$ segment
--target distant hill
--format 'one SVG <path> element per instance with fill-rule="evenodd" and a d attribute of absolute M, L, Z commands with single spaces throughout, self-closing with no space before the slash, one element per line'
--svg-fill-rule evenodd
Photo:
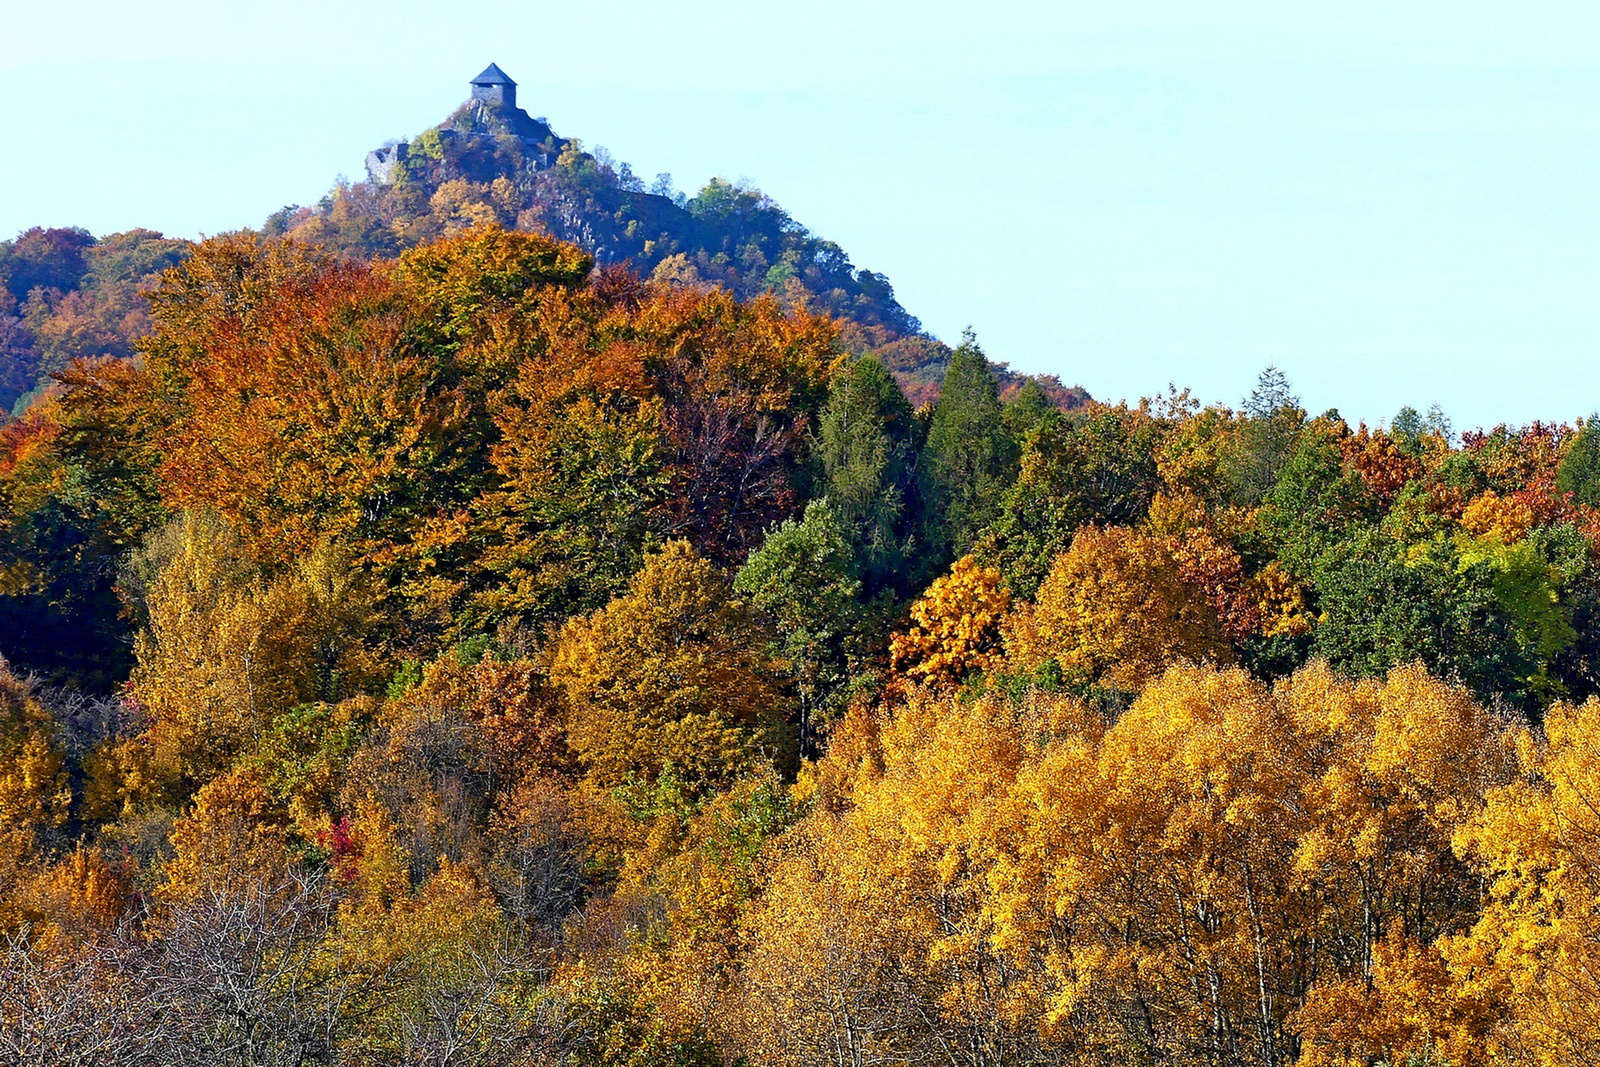
<path fill-rule="evenodd" d="M 82 228 L 34 228 L 0 244 L 0 416 L 50 381 L 49 376 L 79 357 L 132 355 L 132 341 L 149 330 L 150 322 L 141 293 L 162 271 L 182 261 L 191 246 L 187 241 L 169 239 L 152 230 L 138 229 L 98 239 Z"/>
<path fill-rule="evenodd" d="M 850 351 L 877 353 L 916 403 L 934 397 L 951 349 L 923 332 L 919 321 L 900 304 L 886 275 L 855 266 L 841 246 L 813 234 L 762 192 L 714 177 L 692 197 L 673 189 L 669 175 L 659 175 L 650 186 L 603 150 L 586 151 L 578 139 L 558 136 L 546 119 L 533 117 L 516 103 L 516 84 L 493 64 L 471 83 L 471 97 L 445 120 L 408 141 L 388 144 L 367 154 L 367 181 L 341 185 L 313 206 L 284 208 L 266 222 L 268 234 L 292 234 L 362 256 L 390 256 L 422 242 L 484 222 L 543 232 L 586 248 L 603 264 L 626 264 L 647 277 L 683 284 L 722 285 L 743 300 L 771 290 L 785 303 L 827 313 L 844 323 L 843 342 Z M 1087 393 L 1046 376 L 1038 381 L 1062 408 L 1086 403 Z M 1002 371 L 1007 391 L 1018 389 L 1026 378 Z"/>
<path fill-rule="evenodd" d="M 267 218 L 260 232 L 269 237 L 294 236 L 360 259 L 390 257 L 419 244 L 489 222 L 577 243 L 603 264 L 624 265 L 654 280 L 690 286 L 722 286 L 744 301 L 770 291 L 785 305 L 826 313 L 840 321 L 845 349 L 880 357 L 915 405 L 935 398 L 952 352 L 899 303 L 887 276 L 854 265 L 841 246 L 815 235 L 760 191 L 714 177 L 692 197 L 674 189 L 669 175 L 659 175 L 650 186 L 600 148 L 590 151 L 517 105 L 515 83 L 493 64 L 470 83 L 470 98 L 443 121 L 409 140 L 376 148 L 366 156 L 367 181 L 340 184 L 314 205 L 286 207 Z M 98 239 L 82 229 L 34 229 L 0 244 L 0 416 L 49 384 L 49 375 L 79 356 L 127 356 L 149 323 L 138 290 L 187 254 L 189 244 L 143 229 Z M 1079 407 L 1090 399 L 1084 390 L 1043 375 L 1032 380 L 1062 409 Z M 1000 368 L 1002 391 L 1007 397 L 1031 379 Z"/>

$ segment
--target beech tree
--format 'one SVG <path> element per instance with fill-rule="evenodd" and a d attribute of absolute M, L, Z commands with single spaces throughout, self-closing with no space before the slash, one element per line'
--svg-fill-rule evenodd
<path fill-rule="evenodd" d="M 1020 612 L 1007 634 L 1007 652 L 1015 666 L 1029 672 L 1052 660 L 1068 680 L 1097 683 L 1136 692 L 1150 679 L 1178 660 L 1229 663 L 1233 656 L 1215 608 L 1199 586 L 1185 580 L 1172 542 L 1130 530 L 1087 528 L 1079 532 L 1070 549 L 1058 557 L 1039 591 L 1037 604 Z"/>
<path fill-rule="evenodd" d="M 149 752 L 154 779 L 145 784 L 168 798 L 180 798 L 229 765 L 278 714 L 308 701 L 338 699 L 342 688 L 359 686 L 373 670 L 360 634 L 370 618 L 370 606 L 355 576 L 331 548 L 311 555 L 277 581 L 267 582 L 249 561 L 239 534 L 214 512 L 190 512 L 183 515 L 148 548 L 149 587 L 142 606 L 148 623 L 136 642 L 137 665 L 129 688 L 149 721 L 141 743 Z"/>

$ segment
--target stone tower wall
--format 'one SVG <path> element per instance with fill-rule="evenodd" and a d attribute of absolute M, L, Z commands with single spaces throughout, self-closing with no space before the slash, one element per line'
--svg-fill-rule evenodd
<path fill-rule="evenodd" d="M 475 84 L 471 86 L 471 100 L 504 105 L 513 109 L 516 105 L 516 89 L 514 85 L 481 85 Z"/>

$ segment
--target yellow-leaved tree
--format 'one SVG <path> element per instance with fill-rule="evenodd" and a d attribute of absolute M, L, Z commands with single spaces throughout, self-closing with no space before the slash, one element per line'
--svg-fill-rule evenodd
<path fill-rule="evenodd" d="M 936 1061 L 948 1049 L 961 1048 L 970 1063 L 1013 1063 L 1034 1047 L 1045 1006 L 1037 956 L 1070 932 L 1034 901 L 994 891 L 1014 874 L 1016 833 L 1030 816 L 1015 793 L 1018 774 L 1039 759 L 1041 744 L 1077 744 L 1101 731 L 1099 717 L 1077 701 L 1033 692 L 1020 707 L 992 695 L 973 701 L 925 689 L 914 692 L 880 728 L 875 759 L 862 760 L 854 743 L 843 756 L 855 778 L 848 807 L 821 804 L 773 848 L 767 886 L 743 919 L 741 966 L 722 1025 L 728 1045 L 756 1062 L 778 1065 Z M 849 719 L 841 728 L 847 737 L 861 726 Z"/>
<path fill-rule="evenodd" d="M 22 918 L 16 892 L 19 881 L 42 856 L 48 833 L 65 823 L 71 798 L 59 751 L 53 742 L 51 717 L 22 680 L 13 676 L 4 661 L 0 659 L 0 932 L 9 932 Z"/>
<path fill-rule="evenodd" d="M 734 597 L 722 574 L 681 540 L 651 556 L 625 593 L 592 615 L 573 619 L 561 630 L 552 654 L 549 679 L 566 703 L 568 742 L 597 784 L 617 786 L 634 774 L 651 780 L 669 763 L 683 779 L 699 784 L 726 783 L 759 762 L 784 758 L 793 747 L 782 728 L 788 704 L 764 651 L 768 639 L 748 606 Z"/>
<path fill-rule="evenodd" d="M 1171 540 L 1124 528 L 1085 528 L 1078 531 L 1069 550 L 1056 559 L 1032 606 L 1019 610 L 1008 629 L 1007 652 L 1013 667 L 1030 672 L 1052 659 L 1068 680 L 1096 682 L 1134 692 L 1167 667 L 1179 661 L 1229 663 L 1233 652 L 1204 587 L 1186 581 Z"/>
<path fill-rule="evenodd" d="M 1491 794 L 1481 814 L 1459 832 L 1457 844 L 1488 880 L 1488 901 L 1471 932 L 1449 942 L 1445 952 L 1453 971 L 1470 992 L 1504 1008 L 1499 1038 L 1510 1061 L 1551 1067 L 1591 1063 L 1600 1044 L 1600 758 L 1600 701 L 1592 698 L 1580 706 L 1559 703 L 1546 712 L 1543 740 L 1530 731 L 1520 731 L 1517 746 L 1521 774 Z"/>
<path fill-rule="evenodd" d="M 913 1059 L 952 1046 L 974 1051 L 974 1062 L 1001 1062 L 1046 1051 L 1059 1062 L 1280 1065 L 1401 1063 L 1436 1056 L 1463 1067 L 1498 1062 L 1492 1000 L 1471 990 L 1451 969 L 1454 942 L 1475 920 L 1480 880 L 1451 844 L 1505 773 L 1503 730 L 1464 690 L 1408 666 L 1381 680 L 1346 682 L 1318 663 L 1271 688 L 1239 669 L 1179 663 L 1154 678 L 1112 724 L 1086 704 L 1033 690 L 1019 700 L 917 691 L 870 729 L 856 717 L 841 726 L 843 768 L 829 755 L 809 781 L 820 787 L 816 808 L 773 847 L 766 887 L 745 913 L 743 947 L 727 1013 L 730 1046 L 764 1063 L 810 1063 L 839 1051 L 851 1062 Z"/>
<path fill-rule="evenodd" d="M 148 723 L 137 753 L 123 753 L 123 765 L 149 762 L 145 771 L 124 770 L 124 793 L 134 800 L 131 780 L 140 778 L 145 788 L 178 800 L 226 768 L 274 716 L 306 701 L 334 699 L 370 676 L 374 669 L 359 639 L 371 609 L 358 580 L 333 549 L 322 549 L 297 562 L 274 582 L 263 578 L 246 556 L 239 534 L 215 512 L 185 512 L 153 541 L 143 556 L 147 625 L 135 642 L 137 661 L 129 687 Z"/>
<path fill-rule="evenodd" d="M 1001 629 L 1011 602 L 998 568 L 979 564 L 970 554 L 957 561 L 947 574 L 935 580 L 919 600 L 911 606 L 911 627 L 891 639 L 891 661 L 896 670 L 908 678 L 940 687 L 958 684 L 971 673 L 990 670 L 1001 664 Z"/>
<path fill-rule="evenodd" d="M 1478 880 L 1451 842 L 1478 809 L 1485 793 L 1505 777 L 1507 749 L 1500 723 L 1464 689 L 1432 677 L 1419 663 L 1395 669 L 1385 678 L 1346 682 L 1318 661 L 1279 686 L 1275 695 L 1312 763 L 1302 798 L 1310 823 L 1297 844 L 1292 883 L 1329 909 L 1323 975 L 1309 990 L 1294 1023 L 1304 1043 L 1302 1063 L 1342 1065 L 1440 1054 L 1453 1065 L 1495 1062 L 1486 1042 L 1488 1021 L 1480 1001 L 1465 995 L 1449 977 L 1439 949 L 1443 939 L 1469 925 L 1478 905 Z"/>
<path fill-rule="evenodd" d="M 189 812 L 175 822 L 172 833 L 174 856 L 167 862 L 161 896 L 166 902 L 186 902 L 207 891 L 221 893 L 247 891 L 257 887 L 274 889 L 291 867 L 293 836 L 288 810 L 270 795 L 258 770 L 249 767 L 215 778 L 200 789 Z"/>

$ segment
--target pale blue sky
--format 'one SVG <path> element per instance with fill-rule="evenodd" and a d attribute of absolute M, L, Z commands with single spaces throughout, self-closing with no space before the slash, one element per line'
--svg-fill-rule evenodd
<path fill-rule="evenodd" d="M 887 273 L 906 307 L 947 340 L 970 322 L 993 358 L 1083 384 L 1099 398 L 1135 397 L 1186 383 L 1202 398 L 1238 402 L 1266 362 L 1284 366 L 1309 406 L 1373 420 L 1438 401 L 1460 427 L 1585 415 L 1600 402 L 1600 9 L 1591 3 L 1333 3 L 1295 14 L 1286 3 L 894 4 L 824 0 L 798 5 L 583 4 L 198 0 L 62 4 L 0 0 L 0 102 L 9 121 L 0 175 L 0 236 L 34 224 L 81 224 L 100 234 L 141 224 L 189 237 L 258 223 L 277 206 L 316 200 L 339 174 L 359 176 L 365 149 L 431 126 L 465 96 L 467 80 L 492 59 L 519 81 L 520 102 L 560 131 L 691 190 L 712 174 L 751 180 L 862 266 Z"/>

